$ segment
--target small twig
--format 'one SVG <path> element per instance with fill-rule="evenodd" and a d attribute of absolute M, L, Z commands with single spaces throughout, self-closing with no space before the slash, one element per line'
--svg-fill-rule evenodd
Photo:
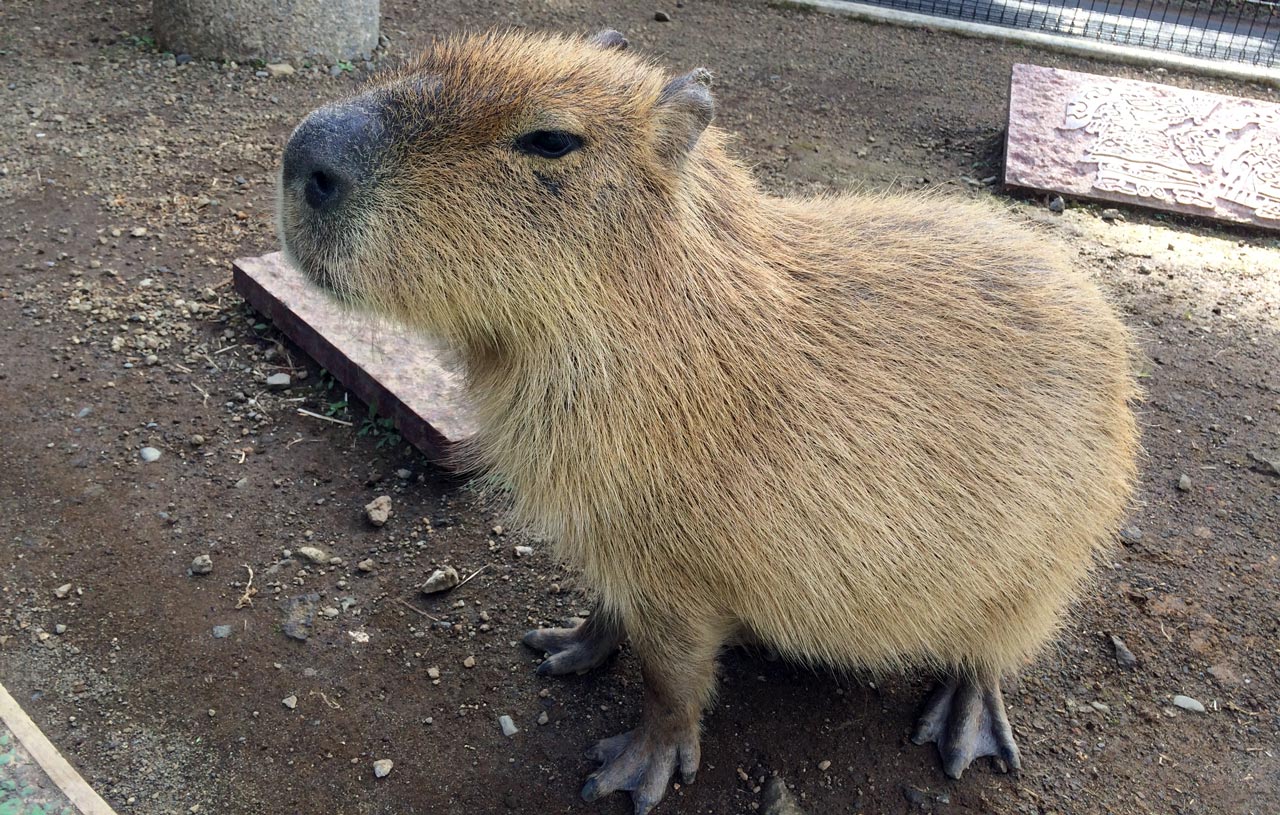
<path fill-rule="evenodd" d="M 341 705 L 330 700 L 324 692 L 315 690 L 312 690 L 309 695 L 318 695 L 331 709 L 342 709 Z"/>
<path fill-rule="evenodd" d="M 354 423 L 326 416 L 300 407 L 296 409 L 299 414 L 307 416 L 347 427 L 351 427 Z"/>
<path fill-rule="evenodd" d="M 216 356 L 229 351 L 233 350 L 244 346 L 240 344 L 236 344 L 238 345 L 233 345 L 224 347 L 214 352 L 213 355 Z"/>
<path fill-rule="evenodd" d="M 194 383 L 190 383 L 195 390 L 200 393 L 203 397 L 203 403 L 206 407 L 208 402 L 209 397 L 209 393 L 205 390 L 199 386 Z"/>
<path fill-rule="evenodd" d="M 454 588 L 454 590 L 460 588 L 487 568 L 488 564 L 485 564 L 457 584 Z"/>
<path fill-rule="evenodd" d="M 180 364 L 176 363 L 172 363 L 173 367 L 182 372 L 188 374 L 192 373 L 192 370 Z"/>
<path fill-rule="evenodd" d="M 395 602 L 400 604 L 420 615 L 428 618 L 434 621 L 441 621 L 440 618 L 434 616 L 422 610 L 399 598 L 395 598 Z"/>
<path fill-rule="evenodd" d="M 252 598 L 257 592 L 252 585 L 254 577 L 254 573 L 251 567 L 247 564 L 241 564 L 248 570 L 248 582 L 242 595 L 237 602 L 235 608 L 238 609 L 253 605 Z"/>
<path fill-rule="evenodd" d="M 212 357 L 207 353 L 203 354 L 204 358 L 208 361 L 209 365 L 220 373 L 222 369 L 214 362 Z"/>

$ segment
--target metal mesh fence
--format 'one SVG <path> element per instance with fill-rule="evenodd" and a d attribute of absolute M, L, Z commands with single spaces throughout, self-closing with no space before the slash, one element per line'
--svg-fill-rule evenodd
<path fill-rule="evenodd" d="M 1175 52 L 1187 55 L 1271 67 L 1280 63 L 1280 2 L 1264 2 L 1260 0 L 860 0 L 868 4 L 960 20 L 1075 36 L 1105 42 Z"/>

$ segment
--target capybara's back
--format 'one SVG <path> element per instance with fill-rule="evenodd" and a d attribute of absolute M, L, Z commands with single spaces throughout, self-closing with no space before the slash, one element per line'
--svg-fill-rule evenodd
<path fill-rule="evenodd" d="M 1020 761 L 1000 696 L 1000 679 L 1042 647 L 1123 516 L 1134 480 L 1138 433 L 1128 403 L 1135 395 L 1131 339 L 1093 285 L 1068 265 L 1063 250 L 991 205 L 925 195 L 783 199 L 765 195 L 727 149 L 703 69 L 676 78 L 627 53 L 621 35 L 606 31 L 589 41 L 514 33 L 438 42 L 419 62 L 348 101 L 316 111 L 291 136 L 282 172 L 281 219 L 287 252 L 311 278 L 348 302 L 394 316 L 452 342 L 465 366 L 480 429 L 465 458 L 509 490 L 517 518 L 555 544 L 600 595 L 596 611 L 577 628 L 531 631 L 525 642 L 547 654 L 543 674 L 588 671 L 629 637 L 644 672 L 647 702 L 639 728 L 596 745 L 593 755 L 603 764 L 582 791 L 587 798 L 629 789 L 640 814 L 657 804 L 675 770 L 690 781 L 699 763 L 698 721 L 713 691 L 716 655 L 729 641 L 760 640 L 801 661 L 878 670 L 923 667 L 941 676 L 913 738 L 937 743 L 947 772 L 956 777 L 979 755 L 1017 767 Z"/>

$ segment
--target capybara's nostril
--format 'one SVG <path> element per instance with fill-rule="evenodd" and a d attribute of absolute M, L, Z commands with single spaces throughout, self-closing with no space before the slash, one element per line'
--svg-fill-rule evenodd
<path fill-rule="evenodd" d="M 348 103 L 318 110 L 306 118 L 292 134 L 283 154 L 283 181 L 286 195 L 301 198 L 309 209 L 318 212 L 330 212 L 342 206 L 351 196 L 354 190 L 369 177 L 368 167 L 372 156 L 377 154 L 382 130 L 380 122 L 361 105 Z"/>
<path fill-rule="evenodd" d="M 346 184 L 336 175 L 323 169 L 316 169 L 311 172 L 304 189 L 304 198 L 310 207 L 317 210 L 329 209 L 339 204 L 345 195 Z"/>

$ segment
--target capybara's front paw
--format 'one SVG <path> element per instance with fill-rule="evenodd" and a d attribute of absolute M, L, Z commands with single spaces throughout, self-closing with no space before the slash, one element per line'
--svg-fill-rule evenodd
<path fill-rule="evenodd" d="M 573 628 L 559 628 L 537 629 L 527 632 L 522 639 L 526 645 L 547 655 L 546 659 L 538 666 L 537 673 L 544 676 L 585 673 L 603 663 L 619 646 L 623 637 L 621 626 L 598 613 Z"/>
<path fill-rule="evenodd" d="M 642 727 L 599 742 L 587 752 L 587 757 L 603 765 L 589 777 L 582 791 L 583 800 L 592 801 L 616 791 L 630 791 L 636 815 L 646 815 L 663 799 L 672 776 L 678 767 L 682 783 L 693 783 L 700 759 L 699 737 L 696 724 L 680 732 L 657 733 L 660 728 Z"/>

